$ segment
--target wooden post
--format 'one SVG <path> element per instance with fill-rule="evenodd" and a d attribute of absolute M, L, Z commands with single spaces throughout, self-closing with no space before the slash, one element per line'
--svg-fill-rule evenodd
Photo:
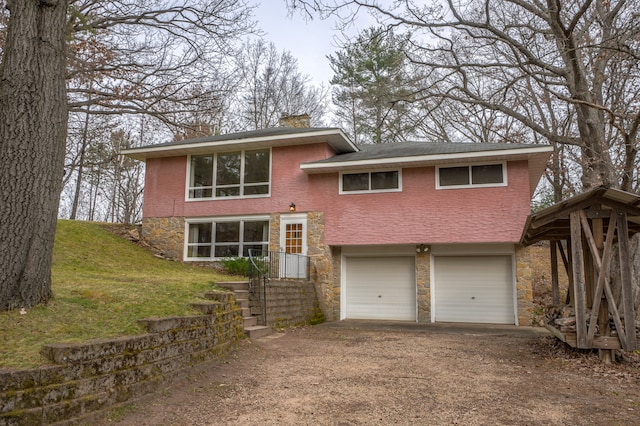
<path fill-rule="evenodd" d="M 559 279 L 558 274 L 558 256 L 557 249 L 558 241 L 552 240 L 550 243 L 551 267 L 552 283 L 552 296 L 554 305 L 559 305 L 560 303 Z"/>
<path fill-rule="evenodd" d="M 605 274 L 609 266 L 608 261 L 605 265 L 603 254 L 604 248 L 604 233 L 603 218 L 592 218 L 593 235 L 598 252 L 598 256 L 603 260 L 599 274 Z M 595 297 L 599 297 L 601 298 L 599 306 L 598 317 L 598 325 L 601 336 L 609 337 L 611 333 L 610 332 L 609 311 L 604 292 L 601 291 L 600 294 L 595 293 Z M 613 350 L 599 349 L 599 359 L 606 364 L 611 364 L 613 361 Z"/>
<path fill-rule="evenodd" d="M 584 266 L 584 259 L 582 241 L 582 235 L 580 215 L 580 211 L 570 212 L 571 248 L 570 252 L 572 261 L 574 296 L 574 305 L 576 317 L 576 327 L 577 347 L 583 349 L 588 349 L 587 340 L 586 307 L 586 296 Z"/>
<path fill-rule="evenodd" d="M 573 280 L 573 272 L 571 254 L 571 238 L 568 238 L 566 242 L 566 255 L 562 243 L 559 243 L 557 246 L 560 252 L 568 279 L 568 289 L 565 304 L 569 305 L 573 305 L 573 295 L 574 291 Z"/>
<path fill-rule="evenodd" d="M 631 275 L 631 266 L 629 254 L 629 238 L 627 218 L 626 213 L 621 211 L 616 211 L 618 232 L 618 240 L 622 293 L 622 302 L 624 322 L 624 330 L 627 346 L 625 349 L 631 351 L 636 350 L 637 346 L 634 308 Z M 617 332 L 621 333 L 622 329 Z"/>
<path fill-rule="evenodd" d="M 583 231 L 582 238 L 582 243 L 584 258 L 583 257 L 584 266 L 585 292 L 586 304 L 587 309 L 591 310 L 593 308 L 594 294 L 595 281 L 594 272 L 595 267 L 593 257 L 586 251 L 591 249 L 589 243 L 585 237 L 586 231 Z"/>
<path fill-rule="evenodd" d="M 606 304 L 610 299 L 609 297 L 610 291 L 606 282 L 606 278 L 608 271 L 608 267 L 602 265 L 610 265 L 613 249 L 613 241 L 615 237 L 615 226 L 616 218 L 614 215 L 610 220 L 606 239 L 604 243 L 604 247 L 602 257 L 597 257 L 594 261 L 597 267 L 598 277 L 596 285 L 594 305 L 589 321 L 588 334 L 588 341 L 589 345 L 593 345 L 596 328 L 596 323 L 598 322 L 601 304 Z M 593 250 L 600 252 L 594 237 L 593 244 Z M 617 313 L 614 303 L 611 308 Z M 603 290 L 608 297 L 603 297 Z M 608 314 L 607 319 L 608 322 Z"/>

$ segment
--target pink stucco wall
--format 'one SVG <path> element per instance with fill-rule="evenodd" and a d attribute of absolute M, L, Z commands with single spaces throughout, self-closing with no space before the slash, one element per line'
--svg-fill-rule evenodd
<path fill-rule="evenodd" d="M 402 192 L 387 193 L 339 195 L 338 174 L 308 175 L 299 168 L 300 163 L 326 158 L 333 154 L 325 144 L 314 145 L 273 148 L 271 197 L 263 198 L 204 201 L 185 201 L 186 157 L 147 160 L 144 212 L 145 217 L 183 216 L 187 217 L 287 213 L 291 202 L 296 204 L 298 212 L 323 211 L 325 219 L 325 243 L 332 245 L 348 245 L 489 242 L 518 242 L 529 209 L 529 185 L 527 165 L 525 161 L 508 162 L 508 187 L 435 190 L 435 167 L 402 169 Z"/>

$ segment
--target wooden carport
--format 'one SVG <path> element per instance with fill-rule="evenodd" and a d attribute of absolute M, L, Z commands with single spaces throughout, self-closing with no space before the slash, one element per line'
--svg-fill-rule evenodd
<path fill-rule="evenodd" d="M 571 307 L 570 313 L 575 312 L 575 327 L 562 327 L 547 323 L 547 327 L 553 334 L 573 347 L 584 349 L 598 348 L 602 359 L 610 362 L 613 348 L 631 351 L 638 349 L 629 249 L 630 236 L 640 231 L 640 197 L 624 191 L 602 187 L 596 187 L 577 196 L 556 204 L 528 217 L 520 243 L 527 246 L 540 241 L 549 241 L 551 258 L 553 303 L 556 308 L 563 305 Z M 620 299 L 615 299 L 608 273 L 614 256 L 618 256 L 620 269 Z M 558 253 L 561 258 L 568 276 L 569 287 L 566 301 L 560 301 L 558 273 Z M 565 324 L 574 318 L 563 318 Z"/>

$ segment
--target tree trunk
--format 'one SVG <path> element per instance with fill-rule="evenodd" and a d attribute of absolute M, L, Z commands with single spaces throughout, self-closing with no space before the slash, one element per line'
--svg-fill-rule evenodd
<path fill-rule="evenodd" d="M 51 288 L 51 264 L 59 198 L 62 185 L 67 119 L 65 79 L 65 30 L 67 0 L 6 0 L 10 14 L 3 60 L 0 72 L 0 309 L 26 308 L 48 301 L 53 295 Z"/>
<path fill-rule="evenodd" d="M 74 221 L 77 217 L 77 213 L 81 192 L 84 170 L 85 156 L 88 144 L 88 129 L 90 118 L 90 113 L 89 113 L 91 105 L 89 105 L 85 114 L 84 126 L 82 135 L 81 148 L 79 159 L 78 170 L 77 168 L 76 184 L 72 206 L 72 210 L 69 218 Z M 89 95 L 87 100 L 91 101 L 91 95 Z M 93 90 L 91 86 L 89 90 Z"/>

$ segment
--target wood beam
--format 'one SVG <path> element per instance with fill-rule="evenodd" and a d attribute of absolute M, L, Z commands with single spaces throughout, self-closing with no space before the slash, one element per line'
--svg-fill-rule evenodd
<path fill-rule="evenodd" d="M 636 350 L 636 337 L 635 316 L 631 276 L 631 266 L 629 252 L 629 239 L 627 219 L 626 213 L 622 211 L 617 211 L 617 220 L 620 267 L 622 291 L 622 298 L 623 314 L 625 322 L 624 332 L 628 346 L 626 349 L 631 351 Z M 618 330 L 619 335 L 623 330 Z"/>
<path fill-rule="evenodd" d="M 602 205 L 594 205 L 585 211 L 588 218 L 592 219 L 599 218 L 609 218 L 611 215 L 611 210 L 607 209 L 602 209 Z"/>
<path fill-rule="evenodd" d="M 605 281 L 609 265 L 611 261 L 613 249 L 613 243 L 615 236 L 615 223 L 616 219 L 615 217 L 611 218 L 613 225 L 609 227 L 604 245 L 603 256 L 601 261 L 599 261 L 602 267 L 598 268 L 598 274 L 594 298 L 594 304 L 591 312 L 588 330 L 588 342 L 592 345 L 595 334 L 596 327 L 596 323 L 599 319 L 600 307 L 607 305 L 602 303 L 602 299 Z M 608 329 L 608 326 L 609 321 L 607 309 L 606 321 Z M 602 329 L 602 325 L 600 323 L 601 335 L 605 335 Z M 614 301 L 610 301 L 611 303 L 615 303 Z"/>
<path fill-rule="evenodd" d="M 586 321 L 586 295 L 583 251 L 581 226 L 580 211 L 573 211 L 570 215 L 571 239 L 571 248 L 573 276 L 574 296 L 574 307 L 576 315 L 576 324 L 577 344 L 578 348 L 584 349 L 588 349 L 587 340 L 587 333 L 588 333 Z"/>
<path fill-rule="evenodd" d="M 554 305 L 560 305 L 559 275 L 558 277 L 558 254 L 557 249 L 558 241 L 552 240 L 550 243 L 551 269 L 552 281 L 552 299 Z"/>
<path fill-rule="evenodd" d="M 602 291 L 602 287 L 610 265 L 610 258 L 605 257 L 604 221 L 602 217 L 593 217 L 592 222 L 593 232 L 596 245 L 599 254 L 602 258 L 601 269 L 597 272 L 598 276 L 596 284 L 596 293 L 599 285 L 601 287 L 599 293 L 596 297 L 599 304 L 599 309 L 594 305 L 592 309 L 592 316 L 597 310 L 597 318 L 599 331 L 600 336 L 607 338 L 611 335 L 608 306 L 607 301 Z M 615 357 L 613 350 L 609 349 L 599 349 L 599 357 L 602 362 L 606 364 L 610 364 L 614 361 Z M 610 238 L 612 246 L 614 234 L 612 231 Z M 609 219 L 611 211 L 607 211 L 608 214 Z M 611 253 L 612 247 L 609 247 L 609 253 Z M 601 276 L 603 281 L 601 286 L 600 283 Z"/>
<path fill-rule="evenodd" d="M 565 253 L 564 248 L 561 242 L 559 242 L 557 246 L 561 256 L 565 270 L 565 272 L 569 275 L 571 275 L 569 264 L 569 262 Z M 569 245 L 568 243 L 567 246 Z"/>
<path fill-rule="evenodd" d="M 588 198 L 575 203 L 576 204 L 567 205 L 571 203 L 564 202 L 554 207 L 555 211 L 535 217 L 531 221 L 529 228 L 532 229 L 537 229 L 559 219 L 565 219 L 572 213 L 582 210 L 591 206 L 591 205 L 599 203 L 601 196 L 601 192 L 592 197 Z"/>
<path fill-rule="evenodd" d="M 628 346 L 626 336 L 624 332 L 623 333 L 624 328 L 622 325 L 619 312 L 616 305 L 614 296 L 613 294 L 608 280 L 604 279 L 604 290 L 609 307 L 611 311 L 615 326 L 618 331 L 618 339 L 620 340 L 622 348 L 626 350 Z"/>
<path fill-rule="evenodd" d="M 597 244 L 593 234 L 590 227 L 587 217 L 584 211 L 579 211 L 580 219 L 584 236 L 596 269 L 599 270 L 602 266 L 599 252 Z"/>
<path fill-rule="evenodd" d="M 640 207 L 636 203 L 628 204 L 620 202 L 610 199 L 606 199 L 604 205 L 611 208 L 615 211 L 620 212 L 634 216 L 640 216 Z"/>

